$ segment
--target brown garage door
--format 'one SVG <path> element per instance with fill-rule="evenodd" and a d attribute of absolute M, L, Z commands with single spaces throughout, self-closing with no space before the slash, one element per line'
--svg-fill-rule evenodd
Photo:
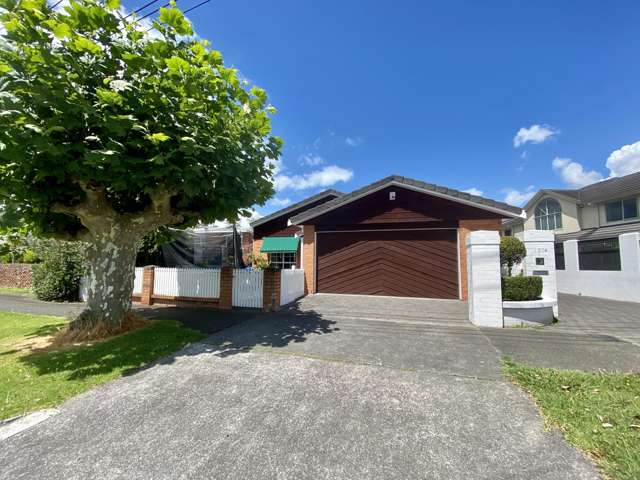
<path fill-rule="evenodd" d="M 457 230 L 407 230 L 399 231 L 317 233 L 317 291 L 327 293 L 338 293 L 455 299 L 459 298 L 457 258 Z"/>

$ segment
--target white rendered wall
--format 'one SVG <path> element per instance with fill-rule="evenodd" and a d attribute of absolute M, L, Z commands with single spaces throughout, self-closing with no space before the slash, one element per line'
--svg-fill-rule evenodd
<path fill-rule="evenodd" d="M 468 268 L 468 296 L 469 320 L 476 325 L 491 327 L 503 327 L 500 262 L 499 255 L 500 235 L 495 231 L 472 231 L 467 237 L 466 243 Z"/>
<path fill-rule="evenodd" d="M 522 263 L 522 271 L 525 276 L 541 276 L 543 284 L 542 299 L 555 301 L 554 314 L 558 317 L 557 294 L 557 278 L 556 274 L 554 240 L 555 239 L 553 231 L 529 230 L 518 234 L 515 236 L 524 243 L 527 253 L 525 258 Z"/>
<path fill-rule="evenodd" d="M 565 270 L 557 270 L 557 277 L 558 291 L 562 293 L 590 296 L 608 299 L 625 301 L 640 302 L 640 233 L 635 232 L 624 234 L 619 236 L 621 263 L 621 271 L 579 271 L 577 240 L 571 240 L 564 242 Z"/>

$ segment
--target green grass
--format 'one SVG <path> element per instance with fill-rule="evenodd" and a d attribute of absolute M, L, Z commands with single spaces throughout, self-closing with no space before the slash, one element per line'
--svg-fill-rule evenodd
<path fill-rule="evenodd" d="M 515 382 L 532 395 L 549 425 L 558 427 L 569 442 L 592 455 L 606 474 L 616 480 L 640 480 L 640 374 L 626 374 L 590 373 L 576 371 L 558 370 L 529 367 L 505 359 L 505 371 Z"/>
<path fill-rule="evenodd" d="M 4 312 L 0 311 L 0 419 L 7 418 L 34 410 L 55 406 L 71 397 L 117 377 L 125 375 L 158 358 L 169 354 L 185 345 L 204 337 L 201 333 L 185 328 L 178 322 L 166 320 L 153 322 L 145 328 L 89 345 L 77 346 L 39 352 L 19 347 L 20 342 L 49 334 L 63 326 L 66 322 L 64 318 Z"/>
<path fill-rule="evenodd" d="M 10 287 L 0 287 L 0 294 L 12 295 L 30 297 L 34 298 L 36 296 L 31 289 L 24 288 Z"/>

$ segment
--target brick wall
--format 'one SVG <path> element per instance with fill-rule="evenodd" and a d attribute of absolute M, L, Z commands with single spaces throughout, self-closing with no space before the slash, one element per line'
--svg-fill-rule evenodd
<path fill-rule="evenodd" d="M 0 287 L 21 288 L 32 288 L 32 273 L 31 264 L 0 264 Z"/>
<path fill-rule="evenodd" d="M 241 232 L 242 256 L 243 261 L 245 265 L 249 265 L 249 256 L 253 250 L 253 232 Z"/>
<path fill-rule="evenodd" d="M 261 248 L 263 243 L 263 239 L 255 239 L 254 237 L 253 244 L 253 254 L 254 258 L 263 255 L 260 251 Z"/>
<path fill-rule="evenodd" d="M 303 228 L 303 263 L 302 268 L 304 269 L 305 283 L 305 294 L 310 294 L 315 293 L 315 226 L 311 225 L 305 225 Z"/>
<path fill-rule="evenodd" d="M 462 300 L 468 300 L 468 283 L 467 260 L 466 241 L 467 237 L 471 231 L 482 230 L 496 231 L 501 232 L 502 221 L 499 217 L 495 219 L 486 219 L 464 220 L 459 221 L 458 235 L 459 235 L 460 280 L 461 288 L 461 296 Z"/>
<path fill-rule="evenodd" d="M 278 311 L 280 307 L 281 272 L 278 270 L 264 270 L 263 287 L 263 311 L 267 312 L 274 311 Z"/>

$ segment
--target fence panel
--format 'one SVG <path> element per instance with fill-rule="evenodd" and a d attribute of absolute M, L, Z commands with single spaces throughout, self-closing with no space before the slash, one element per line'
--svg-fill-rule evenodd
<path fill-rule="evenodd" d="M 142 267 L 136 267 L 135 270 L 134 282 L 133 291 L 133 295 L 141 295 L 142 291 L 143 281 L 143 276 L 144 268 Z"/>
<path fill-rule="evenodd" d="M 287 269 L 285 270 L 281 270 L 281 291 L 280 306 L 285 305 L 294 301 L 304 295 L 304 270 L 300 269 Z"/>
<path fill-rule="evenodd" d="M 263 284 L 263 270 L 248 270 L 234 269 L 233 275 L 232 296 L 232 305 L 237 307 L 258 308 L 262 308 Z"/>
<path fill-rule="evenodd" d="M 192 268 L 155 268 L 154 275 L 154 284 L 153 291 L 154 295 L 178 297 L 211 298 L 219 298 L 220 284 L 220 269 Z"/>

